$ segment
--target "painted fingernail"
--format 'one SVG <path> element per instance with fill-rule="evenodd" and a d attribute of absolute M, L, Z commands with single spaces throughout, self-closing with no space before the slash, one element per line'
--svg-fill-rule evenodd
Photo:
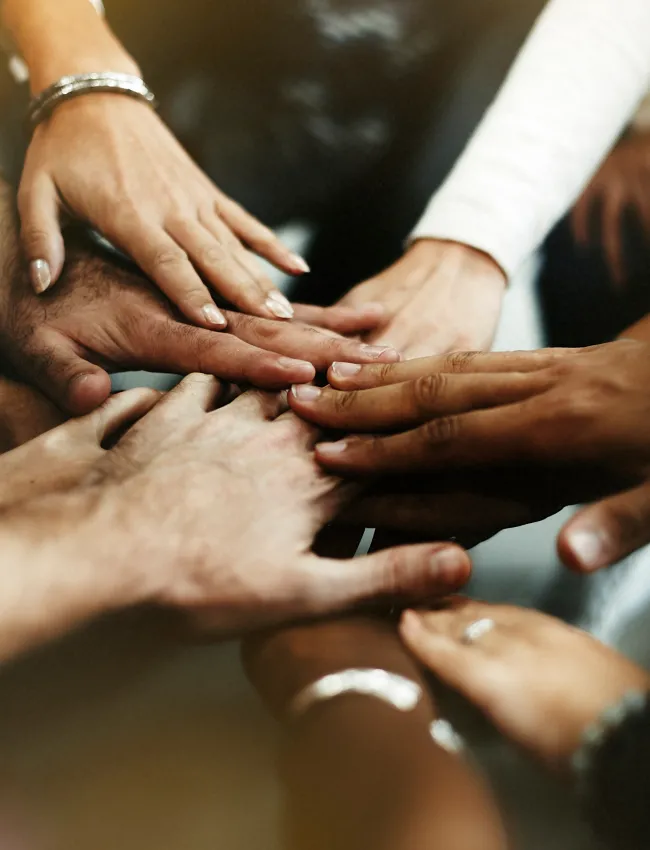
<path fill-rule="evenodd" d="M 294 385 L 292 388 L 292 393 L 296 399 L 305 402 L 313 401 L 320 397 L 322 393 L 322 389 L 313 385 L 305 384 L 303 385 Z"/>
<path fill-rule="evenodd" d="M 335 362 L 332 363 L 332 370 L 335 375 L 342 377 L 350 377 L 359 373 L 362 367 L 358 364 L 343 362 Z"/>
<path fill-rule="evenodd" d="M 597 531 L 591 531 L 584 529 L 579 529 L 569 534 L 569 546 L 583 567 L 588 570 L 594 570 L 606 563 L 607 557 L 604 541 L 601 534 Z"/>
<path fill-rule="evenodd" d="M 291 304 L 285 296 L 278 291 L 273 291 L 268 296 L 266 302 L 266 306 L 272 314 L 279 318 L 286 319 L 291 319 L 294 315 L 294 310 Z"/>
<path fill-rule="evenodd" d="M 227 321 L 225 317 L 221 312 L 214 304 L 210 303 L 205 305 L 202 309 L 202 312 L 207 322 L 215 327 L 223 328 L 227 326 Z"/>
<path fill-rule="evenodd" d="M 50 267 L 47 261 L 40 259 L 36 259 L 30 265 L 30 274 L 33 287 L 37 294 L 41 294 L 47 290 L 51 285 L 52 281 Z"/>
<path fill-rule="evenodd" d="M 290 255 L 290 261 L 295 269 L 297 271 L 304 274 L 310 272 L 310 268 L 304 258 L 297 254 L 294 253 Z"/>
<path fill-rule="evenodd" d="M 360 350 L 366 355 L 375 359 L 392 360 L 399 360 L 400 356 L 396 350 L 390 346 L 384 345 L 363 345 Z"/>
<path fill-rule="evenodd" d="M 324 457 L 335 457 L 345 452 L 348 447 L 348 442 L 345 440 L 333 443 L 322 443 L 317 445 L 316 448 L 319 454 Z"/>

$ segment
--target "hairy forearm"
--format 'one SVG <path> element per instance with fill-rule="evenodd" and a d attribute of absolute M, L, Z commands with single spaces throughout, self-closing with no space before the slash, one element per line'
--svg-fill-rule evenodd
<path fill-rule="evenodd" d="M 113 508 L 100 492 L 89 489 L 80 494 L 58 495 L 19 506 L 0 515 L 0 663 L 42 642 L 55 637 L 102 613 L 128 606 L 143 600 L 146 595 L 145 582 L 138 579 L 137 558 L 131 559 L 123 549 L 124 539 L 115 534 L 116 519 Z"/>
<path fill-rule="evenodd" d="M 115 37 L 106 23 L 96 12 L 89 0 L 8 0 L 4 0 L 2 11 L 3 24 L 13 39 L 29 68 L 32 93 L 38 93 L 64 75 L 108 70 L 139 74 L 138 66 Z"/>

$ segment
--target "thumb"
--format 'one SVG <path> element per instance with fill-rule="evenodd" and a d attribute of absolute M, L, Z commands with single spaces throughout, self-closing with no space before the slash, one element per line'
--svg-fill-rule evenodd
<path fill-rule="evenodd" d="M 582 572 L 591 572 L 611 565 L 650 542 L 650 481 L 640 486 L 600 501 L 581 509 L 564 525 L 558 537 L 557 547 L 560 558 L 569 568 Z"/>
<path fill-rule="evenodd" d="M 299 567 L 307 574 L 298 584 L 302 594 L 296 601 L 296 614 L 324 615 L 378 601 L 403 602 L 420 601 L 448 594 L 465 584 L 471 572 L 471 563 L 468 555 L 461 547 L 451 544 L 426 544 L 397 547 L 352 560 L 320 559 L 312 555 Z"/>
<path fill-rule="evenodd" d="M 70 340 L 57 334 L 43 335 L 30 348 L 23 351 L 16 366 L 26 379 L 38 387 L 62 409 L 73 415 L 84 415 L 94 410 L 107 399 L 111 391 L 111 381 L 107 372 L 100 367 L 87 361 L 76 352 Z"/>
<path fill-rule="evenodd" d="M 75 420 L 77 427 L 92 441 L 100 445 L 110 437 L 115 435 L 146 415 L 157 403 L 164 394 L 156 390 L 147 388 L 137 388 L 118 393 L 111 396 L 98 408 L 92 413 Z"/>
<path fill-rule="evenodd" d="M 64 264 L 65 250 L 60 221 L 60 206 L 56 186 L 48 176 L 40 175 L 37 180 L 21 186 L 18 197 L 18 204 L 21 223 L 21 241 L 25 255 L 29 263 L 30 279 L 36 293 L 41 294 L 50 288 L 60 276 Z"/>

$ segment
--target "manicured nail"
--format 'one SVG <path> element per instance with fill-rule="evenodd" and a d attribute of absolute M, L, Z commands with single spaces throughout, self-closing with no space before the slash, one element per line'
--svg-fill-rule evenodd
<path fill-rule="evenodd" d="M 273 291 L 268 296 L 266 302 L 266 306 L 272 314 L 279 318 L 286 319 L 291 319 L 294 315 L 294 310 L 291 304 L 281 292 L 277 291 Z"/>
<path fill-rule="evenodd" d="M 316 448 L 319 454 L 324 457 L 335 457 L 345 452 L 348 447 L 348 442 L 344 440 L 333 443 L 322 443 L 317 445 Z"/>
<path fill-rule="evenodd" d="M 320 397 L 322 393 L 322 389 L 313 385 L 306 384 L 302 385 L 294 385 L 292 388 L 292 393 L 296 399 L 305 402 L 310 402 L 315 400 Z"/>
<path fill-rule="evenodd" d="M 221 312 L 214 304 L 210 303 L 205 305 L 202 309 L 202 312 L 207 322 L 214 327 L 223 328 L 227 326 L 227 321 L 225 317 Z"/>
<path fill-rule="evenodd" d="M 396 350 L 390 346 L 386 345 L 365 345 L 360 348 L 364 354 L 375 359 L 394 360 L 399 360 L 400 356 Z"/>
<path fill-rule="evenodd" d="M 290 255 L 290 261 L 295 269 L 297 271 L 304 274 L 310 272 L 310 268 L 304 258 L 297 254 L 294 253 Z"/>
<path fill-rule="evenodd" d="M 33 286 L 37 294 L 41 294 L 49 288 L 52 282 L 50 266 L 46 260 L 38 259 L 32 262 L 30 266 L 31 278 Z"/>
<path fill-rule="evenodd" d="M 581 564 L 588 570 L 594 570 L 605 564 L 607 560 L 607 556 L 602 535 L 597 531 L 589 531 L 585 529 L 579 529 L 569 534 L 568 542 L 571 549 Z"/>
<path fill-rule="evenodd" d="M 335 362 L 332 363 L 332 370 L 335 375 L 342 377 L 350 377 L 359 373 L 362 367 L 358 364 L 343 362 Z"/>

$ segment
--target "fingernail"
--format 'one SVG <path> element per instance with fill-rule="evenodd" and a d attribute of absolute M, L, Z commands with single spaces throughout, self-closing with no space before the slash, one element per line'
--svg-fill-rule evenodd
<path fill-rule="evenodd" d="M 284 319 L 291 319 L 294 315 L 294 310 L 291 304 L 281 292 L 272 292 L 267 298 L 265 303 L 268 310 L 276 317 Z"/>
<path fill-rule="evenodd" d="M 223 328 L 227 325 L 227 321 L 225 317 L 215 305 L 210 303 L 205 305 L 202 309 L 202 312 L 207 322 L 216 327 Z"/>
<path fill-rule="evenodd" d="M 450 583 L 458 578 L 458 574 L 462 559 L 461 553 L 457 550 L 452 548 L 444 548 L 434 553 L 430 560 L 430 566 L 432 570 L 437 576 L 443 580 L 449 580 Z"/>
<path fill-rule="evenodd" d="M 348 447 L 348 442 L 344 440 L 333 443 L 326 443 L 318 444 L 316 448 L 319 454 L 324 457 L 335 457 L 345 452 Z"/>
<path fill-rule="evenodd" d="M 334 374 L 343 377 L 349 377 L 358 374 L 362 367 L 358 364 L 343 362 L 335 362 L 332 363 L 332 370 Z"/>
<path fill-rule="evenodd" d="M 302 361 L 286 357 L 279 357 L 276 363 L 282 368 L 294 371 L 298 369 L 304 370 L 305 372 L 309 371 L 309 378 L 306 380 L 312 380 L 315 374 L 315 370 L 312 364 L 306 361 Z"/>
<path fill-rule="evenodd" d="M 290 260 L 294 268 L 298 271 L 302 273 L 310 273 L 310 268 L 304 258 L 297 254 L 294 253 L 290 255 Z"/>
<path fill-rule="evenodd" d="M 34 289 L 40 295 L 49 288 L 52 282 L 50 266 L 46 260 L 38 259 L 32 262 L 30 266 L 31 278 Z"/>
<path fill-rule="evenodd" d="M 568 541 L 570 548 L 576 556 L 578 561 L 588 570 L 593 570 L 604 565 L 607 561 L 607 557 L 603 539 L 601 534 L 596 531 L 589 531 L 585 529 L 581 529 L 570 533 Z"/>
<path fill-rule="evenodd" d="M 384 345 L 365 345 L 361 347 L 362 352 L 368 356 L 376 359 L 391 360 L 399 360 L 400 356 L 396 350 L 390 346 Z"/>
<path fill-rule="evenodd" d="M 303 385 L 294 385 L 292 388 L 292 393 L 296 399 L 305 402 L 315 401 L 322 393 L 322 389 L 313 385 L 305 384 Z"/>
<path fill-rule="evenodd" d="M 420 620 L 417 614 L 411 610 L 407 610 L 403 612 L 400 623 L 401 630 L 412 634 L 420 627 Z"/>

